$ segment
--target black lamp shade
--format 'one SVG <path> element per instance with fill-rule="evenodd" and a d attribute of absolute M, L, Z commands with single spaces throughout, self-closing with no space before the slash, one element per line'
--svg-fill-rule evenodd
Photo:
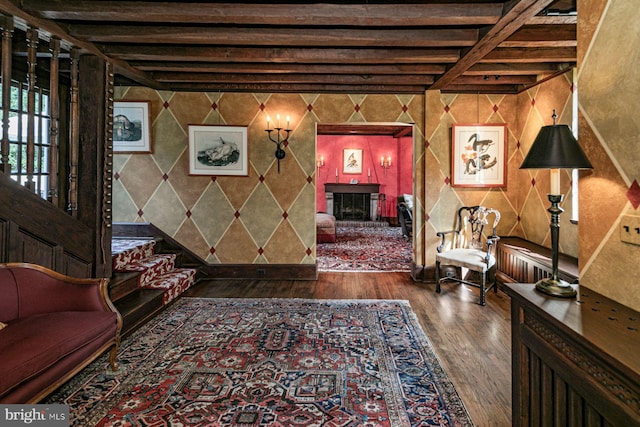
<path fill-rule="evenodd" d="M 592 169 L 593 167 L 567 125 L 552 125 L 542 127 L 520 168 L 521 169 Z"/>

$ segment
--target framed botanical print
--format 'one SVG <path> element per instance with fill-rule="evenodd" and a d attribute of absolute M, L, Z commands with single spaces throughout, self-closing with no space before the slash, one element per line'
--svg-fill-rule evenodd
<path fill-rule="evenodd" d="M 189 125 L 188 129 L 189 153 L 189 175 L 215 175 L 248 176 L 248 150 L 247 127 L 239 126 L 199 125 Z"/>
<path fill-rule="evenodd" d="M 507 135 L 507 124 L 453 124 L 452 129 L 452 187 L 506 187 Z"/>
<path fill-rule="evenodd" d="M 117 153 L 152 153 L 151 142 L 150 109 L 150 102 L 146 101 L 116 101 L 113 107 L 113 151 Z"/>
<path fill-rule="evenodd" d="M 343 174 L 362 174 L 363 166 L 362 162 L 363 160 L 363 149 L 352 149 L 348 148 L 343 150 Z"/>

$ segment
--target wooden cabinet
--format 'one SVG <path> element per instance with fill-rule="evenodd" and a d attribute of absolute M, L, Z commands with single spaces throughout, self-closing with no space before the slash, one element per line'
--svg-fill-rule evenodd
<path fill-rule="evenodd" d="M 576 299 L 565 299 L 550 297 L 540 293 L 530 284 L 505 284 L 505 290 L 511 298 L 511 314 L 512 318 L 513 426 L 640 426 L 640 314 L 597 293 L 581 286 Z"/>

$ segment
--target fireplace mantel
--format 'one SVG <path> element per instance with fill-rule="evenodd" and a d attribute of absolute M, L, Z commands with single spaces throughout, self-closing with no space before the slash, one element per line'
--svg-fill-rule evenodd
<path fill-rule="evenodd" d="M 364 183 L 360 184 L 340 183 L 325 183 L 325 192 L 328 193 L 379 193 L 380 184 L 376 183 Z"/>
<path fill-rule="evenodd" d="M 337 217 L 339 216 L 334 209 L 334 194 L 369 194 L 369 214 L 371 220 L 376 220 L 377 217 L 379 192 L 380 184 L 376 183 L 351 184 L 349 183 L 325 183 L 326 202 L 327 212 L 331 213 Z"/>

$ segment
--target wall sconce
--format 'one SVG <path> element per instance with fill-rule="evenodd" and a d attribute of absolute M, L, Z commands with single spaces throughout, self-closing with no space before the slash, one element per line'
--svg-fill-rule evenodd
<path fill-rule="evenodd" d="M 282 146 L 286 147 L 288 144 L 288 138 L 291 131 L 290 126 L 290 119 L 287 115 L 286 122 L 287 120 L 286 128 L 283 129 L 280 125 L 280 116 L 281 115 L 277 114 L 276 119 L 276 125 L 274 129 L 271 129 L 270 124 L 270 118 L 271 117 L 267 116 L 267 127 L 266 131 L 268 135 L 269 140 L 273 142 L 276 146 L 275 156 L 277 160 L 278 164 L 278 173 L 280 173 L 280 160 L 285 157 L 285 152 Z M 272 133 L 275 129 L 275 133 L 276 131 L 275 140 L 273 136 L 272 138 Z M 286 134 L 281 133 L 285 132 Z"/>
<path fill-rule="evenodd" d="M 386 170 L 391 167 L 391 157 L 389 156 L 385 158 L 383 155 L 381 158 L 381 167 L 383 168 L 385 176 L 386 176 Z"/>
<path fill-rule="evenodd" d="M 576 296 L 576 290 L 568 283 L 558 278 L 559 215 L 564 211 L 559 205 L 563 199 L 560 187 L 560 169 L 592 169 L 592 166 L 567 125 L 556 125 L 557 114 L 553 109 L 553 126 L 543 126 L 519 169 L 550 169 L 551 177 L 550 193 L 548 196 L 551 206 L 548 210 L 552 216 L 550 225 L 552 249 L 552 276 L 541 280 L 536 283 L 536 289 L 541 292 L 553 296 L 571 298 Z"/>
<path fill-rule="evenodd" d="M 320 156 L 317 160 L 316 162 L 316 166 L 318 170 L 325 165 L 324 158 L 324 156 Z"/>

